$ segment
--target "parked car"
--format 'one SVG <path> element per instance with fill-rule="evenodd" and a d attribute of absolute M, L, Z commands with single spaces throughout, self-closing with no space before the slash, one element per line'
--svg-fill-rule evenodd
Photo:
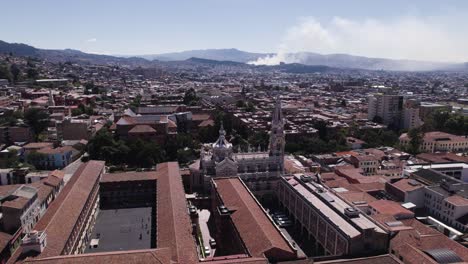
<path fill-rule="evenodd" d="M 207 246 L 204 247 L 204 252 L 205 256 L 209 256 L 210 254 L 210 248 Z"/>
<path fill-rule="evenodd" d="M 288 220 L 289 221 L 278 221 L 277 223 L 279 227 L 287 227 L 292 226 L 292 222 Z"/>
<path fill-rule="evenodd" d="M 281 212 L 276 212 L 271 215 L 274 217 L 287 217 L 287 215 Z"/>
<path fill-rule="evenodd" d="M 215 239 L 211 238 L 210 240 L 209 238 L 209 243 L 211 247 L 212 248 L 216 248 L 216 243 Z"/>
<path fill-rule="evenodd" d="M 278 221 L 288 221 L 291 220 L 287 217 L 275 217 L 274 219 Z"/>
<path fill-rule="evenodd" d="M 189 211 L 190 215 L 195 215 L 199 214 L 197 212 L 197 208 L 193 205 L 192 205 L 189 207 Z"/>

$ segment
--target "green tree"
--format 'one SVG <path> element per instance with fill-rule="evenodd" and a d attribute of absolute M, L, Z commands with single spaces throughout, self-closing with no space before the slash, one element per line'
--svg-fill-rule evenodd
<path fill-rule="evenodd" d="M 36 68 L 28 68 L 27 73 L 27 78 L 30 79 L 37 79 L 39 76 L 39 74 Z"/>
<path fill-rule="evenodd" d="M 41 109 L 35 108 L 29 108 L 29 109 L 25 111 L 24 116 L 25 121 L 31 128 L 36 138 L 37 139 L 42 132 L 48 127 L 49 121 L 49 114 L 45 111 Z"/>
<path fill-rule="evenodd" d="M 424 135 L 421 129 L 422 128 L 412 128 L 414 129 L 410 129 L 408 133 L 409 141 L 408 147 L 407 151 L 412 154 L 415 155 L 419 153 L 420 152 L 420 148 L 423 141 L 423 137 Z"/>
<path fill-rule="evenodd" d="M 184 99 L 183 100 L 185 105 L 197 105 L 199 101 L 199 97 L 198 99 L 196 92 L 193 88 L 191 88 L 187 90 L 184 95 Z"/>
<path fill-rule="evenodd" d="M 346 100 L 343 99 L 340 104 L 340 106 L 345 107 L 347 106 Z"/>
<path fill-rule="evenodd" d="M 372 122 L 382 124 L 383 122 L 383 118 L 377 115 L 372 119 Z"/>
<path fill-rule="evenodd" d="M 19 67 L 15 64 L 12 64 L 10 67 L 10 69 L 13 79 L 14 82 L 17 82 L 20 78 L 21 71 Z"/>
<path fill-rule="evenodd" d="M 10 71 L 9 70 L 7 65 L 5 64 L 1 64 L 0 67 L 0 79 L 6 79 L 10 81 L 8 82 L 12 82 L 13 78 Z"/>

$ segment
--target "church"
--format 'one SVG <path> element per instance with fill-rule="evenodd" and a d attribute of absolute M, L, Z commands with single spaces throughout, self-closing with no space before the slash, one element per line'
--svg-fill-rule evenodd
<path fill-rule="evenodd" d="M 271 194 L 275 190 L 278 179 L 284 174 L 284 152 L 285 144 L 284 121 L 281 108 L 281 102 L 278 95 L 276 99 L 272 120 L 268 151 L 252 150 L 245 152 L 234 153 L 232 144 L 226 138 L 226 133 L 222 124 L 219 133 L 219 138 L 213 143 L 202 148 L 200 155 L 200 160 L 198 160 L 190 166 L 190 170 L 192 182 L 192 187 L 205 192 L 209 192 L 211 178 L 222 177 L 230 177 L 239 176 L 248 187 L 253 194 L 260 198 L 265 198 Z"/>

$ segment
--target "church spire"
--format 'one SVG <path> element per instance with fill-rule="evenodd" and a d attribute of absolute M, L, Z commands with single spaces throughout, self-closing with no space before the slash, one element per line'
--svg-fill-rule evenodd
<path fill-rule="evenodd" d="M 52 90 L 49 90 L 48 106 L 50 107 L 51 106 L 55 106 L 55 102 L 52 92 Z"/>
<path fill-rule="evenodd" d="M 226 131 L 224 129 L 223 121 L 221 121 L 219 133 L 219 138 L 225 139 Z"/>
<path fill-rule="evenodd" d="M 283 118 L 281 104 L 280 96 L 278 94 L 276 97 L 274 110 L 273 114 L 272 125 L 273 127 L 273 124 L 279 125 L 283 125 Z"/>
<path fill-rule="evenodd" d="M 281 105 L 281 101 L 279 95 L 276 98 L 274 110 L 273 111 L 270 136 L 269 148 L 269 152 L 270 156 L 280 156 L 280 166 L 282 167 L 283 162 L 285 142 L 284 125 L 284 119 L 282 113 Z"/>

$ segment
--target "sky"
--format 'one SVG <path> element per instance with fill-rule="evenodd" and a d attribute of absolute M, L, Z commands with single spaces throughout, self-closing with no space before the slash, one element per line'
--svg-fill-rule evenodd
<path fill-rule="evenodd" d="M 233 48 L 253 52 L 269 52 L 277 55 L 266 58 L 261 63 L 271 64 L 292 52 L 306 51 L 324 54 L 341 53 L 373 57 L 455 62 L 468 61 L 468 1 L 464 0 L 340 0 L 282 0 L 166 0 L 81 0 L 77 1 L 51 0 L 2 0 L 0 39 L 8 42 L 25 43 L 39 48 L 54 49 L 76 49 L 91 53 L 131 55 L 156 54 L 196 49 Z"/>

